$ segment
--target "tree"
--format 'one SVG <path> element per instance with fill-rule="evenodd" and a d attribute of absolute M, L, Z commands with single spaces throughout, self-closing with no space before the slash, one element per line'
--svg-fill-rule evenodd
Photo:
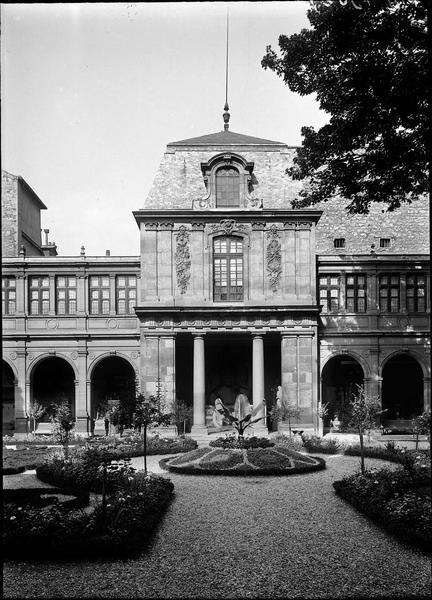
<path fill-rule="evenodd" d="M 173 409 L 173 419 L 174 423 L 177 427 L 179 435 L 182 433 L 185 434 L 186 428 L 186 423 L 192 416 L 193 412 L 193 408 L 187 404 L 184 400 L 176 398 L 174 402 Z"/>
<path fill-rule="evenodd" d="M 109 411 L 109 417 L 112 424 L 117 427 L 120 433 L 120 436 L 122 436 L 124 429 L 131 428 L 133 425 L 133 418 L 136 400 L 135 395 L 129 395 L 131 396 L 117 400 L 111 407 Z"/>
<path fill-rule="evenodd" d="M 291 436 L 291 423 L 293 419 L 298 420 L 302 411 L 302 409 L 293 404 L 293 402 L 285 398 L 280 398 L 277 404 L 273 406 L 270 414 L 272 422 L 280 422 L 286 419 L 288 420 L 289 436 Z"/>
<path fill-rule="evenodd" d="M 416 417 L 411 421 L 415 438 L 415 449 L 418 450 L 419 435 L 430 435 L 431 421 L 431 411 L 424 411 L 422 414 Z"/>
<path fill-rule="evenodd" d="M 357 390 L 353 393 L 351 425 L 356 428 L 359 435 L 360 443 L 361 471 L 363 475 L 365 473 L 364 454 L 364 434 L 368 432 L 376 426 L 377 417 L 387 411 L 381 409 L 381 401 L 379 396 L 367 394 L 363 386 L 356 384 Z"/>
<path fill-rule="evenodd" d="M 165 412 L 165 408 L 161 402 L 160 397 L 154 396 L 147 397 L 143 394 L 139 393 L 136 398 L 134 415 L 133 416 L 133 425 L 140 430 L 143 428 L 144 469 L 145 474 L 147 474 L 147 427 L 150 425 L 156 426 L 170 423 L 171 418 L 171 414 Z"/>
<path fill-rule="evenodd" d="M 428 86 L 427 32 L 426 21 L 432 22 L 432 4 L 427 0 L 357 0 L 357 4 L 335 1 L 331 2 L 313 2 L 308 14 L 311 27 L 289 37 L 284 35 L 279 36 L 280 57 L 269 45 L 261 65 L 276 72 L 293 91 L 303 95 L 316 94 L 321 108 L 331 115 L 329 122 L 318 130 L 306 126 L 302 128 L 303 141 L 287 174 L 298 180 L 308 179 L 299 199 L 292 202 L 293 208 L 301 208 L 325 201 L 337 194 L 349 201 L 348 213 L 367 213 L 371 202 L 387 203 L 387 210 L 392 211 L 404 203 L 410 203 L 428 190 L 428 156 L 431 142 L 430 101 Z"/>
<path fill-rule="evenodd" d="M 53 436 L 63 446 L 65 459 L 68 459 L 69 444 L 72 432 L 75 425 L 75 421 L 72 415 L 69 403 L 65 402 L 59 404 L 54 404 L 54 416 L 52 420 L 54 427 Z"/>
<path fill-rule="evenodd" d="M 46 409 L 36 400 L 31 401 L 29 406 L 28 413 L 29 419 L 33 422 L 32 433 L 34 434 L 36 430 L 36 423 L 40 420 L 42 416 Z"/>

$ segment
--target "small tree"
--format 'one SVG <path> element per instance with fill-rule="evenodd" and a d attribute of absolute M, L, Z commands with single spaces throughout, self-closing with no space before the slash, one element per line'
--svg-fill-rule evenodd
<path fill-rule="evenodd" d="M 109 417 L 112 424 L 117 427 L 121 436 L 122 436 L 124 429 L 133 427 L 133 418 L 136 400 L 134 394 L 126 398 L 118 399 L 112 406 L 109 411 Z"/>
<path fill-rule="evenodd" d="M 413 432 L 415 437 L 415 449 L 418 450 L 419 436 L 422 435 L 430 435 L 431 421 L 431 411 L 424 411 L 422 414 L 414 418 L 411 422 L 413 428 Z"/>
<path fill-rule="evenodd" d="M 352 410 L 352 415 L 350 423 L 357 431 L 359 435 L 360 443 L 361 473 L 365 474 L 364 453 L 364 434 L 370 431 L 376 424 L 377 417 L 386 411 L 381 409 L 381 401 L 379 396 L 367 394 L 363 386 L 356 384 L 357 391 L 353 393 Z"/>
<path fill-rule="evenodd" d="M 41 418 L 44 412 L 45 412 L 45 408 L 35 399 L 29 403 L 28 415 L 31 423 L 33 423 L 32 432 L 34 434 L 36 430 L 36 424 Z"/>
<path fill-rule="evenodd" d="M 164 412 L 164 407 L 160 400 L 157 396 L 152 396 L 147 397 L 143 394 L 139 393 L 136 398 L 133 420 L 134 426 L 140 430 L 143 426 L 144 470 L 145 474 L 147 474 L 147 426 L 152 425 L 157 426 L 170 423 L 171 418 L 171 414 Z"/>
<path fill-rule="evenodd" d="M 72 416 L 71 409 L 69 403 L 65 402 L 58 404 L 54 404 L 54 416 L 52 420 L 54 427 L 53 436 L 63 447 L 66 461 L 68 459 L 69 445 L 72 431 L 75 425 L 75 422 Z"/>
<path fill-rule="evenodd" d="M 247 428 L 253 424 L 263 419 L 263 415 L 253 419 L 262 409 L 259 405 L 253 409 L 251 413 L 247 414 L 244 418 L 241 419 L 233 415 L 224 405 L 220 400 L 220 408 L 216 408 L 215 410 L 224 416 L 234 428 L 237 432 L 239 441 L 241 444 L 244 440 L 244 433 Z"/>
<path fill-rule="evenodd" d="M 291 423 L 293 419 L 298 420 L 302 411 L 301 408 L 293 404 L 293 402 L 285 398 L 282 397 L 278 399 L 278 403 L 274 406 L 270 413 L 272 422 L 280 422 L 286 419 L 288 420 L 289 434 L 290 438 L 292 432 L 291 427 Z"/>

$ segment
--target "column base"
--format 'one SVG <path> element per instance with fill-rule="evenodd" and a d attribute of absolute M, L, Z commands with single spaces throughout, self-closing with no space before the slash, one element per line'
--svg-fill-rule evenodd
<path fill-rule="evenodd" d="M 177 427 L 174 425 L 169 425 L 167 426 L 162 426 L 153 430 L 153 433 L 157 433 L 161 436 L 168 438 L 174 438 L 178 437 Z"/>
<path fill-rule="evenodd" d="M 25 417 L 16 417 L 15 420 L 15 426 L 14 433 L 17 434 L 26 434 L 28 433 L 27 424 L 27 418 Z"/>
<path fill-rule="evenodd" d="M 78 435 L 85 436 L 87 436 L 89 432 L 89 425 L 87 416 L 83 417 L 76 417 L 74 433 Z"/>
<path fill-rule="evenodd" d="M 191 433 L 190 435 L 193 439 L 202 438 L 208 438 L 208 428 L 204 425 L 193 425 L 191 429 Z"/>

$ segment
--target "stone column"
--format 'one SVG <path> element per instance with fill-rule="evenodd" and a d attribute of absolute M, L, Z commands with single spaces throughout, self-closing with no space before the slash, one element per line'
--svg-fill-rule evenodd
<path fill-rule="evenodd" d="M 424 377 L 424 405 L 423 410 L 426 411 L 430 411 L 431 407 L 431 378 L 429 377 Z"/>
<path fill-rule="evenodd" d="M 194 335 L 193 356 L 193 425 L 191 431 L 192 438 L 199 436 L 207 436 L 208 432 L 205 423 L 205 356 L 204 337 L 201 335 Z"/>
<path fill-rule="evenodd" d="M 75 382 L 75 411 L 76 433 L 85 436 L 89 434 L 89 417 L 87 391 L 87 349 L 81 349 L 77 351 L 78 373 L 78 378 Z"/>
<path fill-rule="evenodd" d="M 268 435 L 268 431 L 265 420 L 265 412 L 263 403 L 264 397 L 264 356 L 263 335 L 254 335 L 252 343 L 252 392 L 253 400 L 254 418 L 262 417 L 261 420 L 253 424 L 253 433 L 258 436 Z"/>
<path fill-rule="evenodd" d="M 18 434 L 18 437 L 24 437 L 27 432 L 28 421 L 26 416 L 27 412 L 27 407 L 29 403 L 30 391 L 30 381 L 27 377 L 26 370 L 26 358 L 27 354 L 26 350 L 23 348 L 17 350 L 16 366 L 17 372 L 17 378 L 15 384 L 15 434 Z"/>

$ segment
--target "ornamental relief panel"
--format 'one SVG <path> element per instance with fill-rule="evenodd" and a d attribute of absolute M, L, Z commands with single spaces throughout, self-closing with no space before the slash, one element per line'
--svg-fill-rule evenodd
<path fill-rule="evenodd" d="M 236 231 L 242 232 L 246 232 L 249 228 L 248 226 L 243 223 L 238 223 L 232 219 L 224 219 L 217 223 L 213 224 L 209 227 L 212 233 L 221 233 L 226 235 L 230 235 L 232 233 Z"/>
<path fill-rule="evenodd" d="M 184 225 L 181 225 L 177 234 L 176 235 L 176 243 L 175 260 L 177 283 L 181 294 L 185 294 L 188 287 L 191 275 L 190 269 L 191 265 L 190 244 L 190 234 Z"/>
<path fill-rule="evenodd" d="M 280 279 L 282 271 L 282 266 L 281 245 L 279 233 L 276 226 L 272 225 L 268 231 L 267 229 L 267 238 L 268 240 L 266 252 L 266 267 L 269 280 L 270 288 L 275 294 L 280 286 Z"/>

